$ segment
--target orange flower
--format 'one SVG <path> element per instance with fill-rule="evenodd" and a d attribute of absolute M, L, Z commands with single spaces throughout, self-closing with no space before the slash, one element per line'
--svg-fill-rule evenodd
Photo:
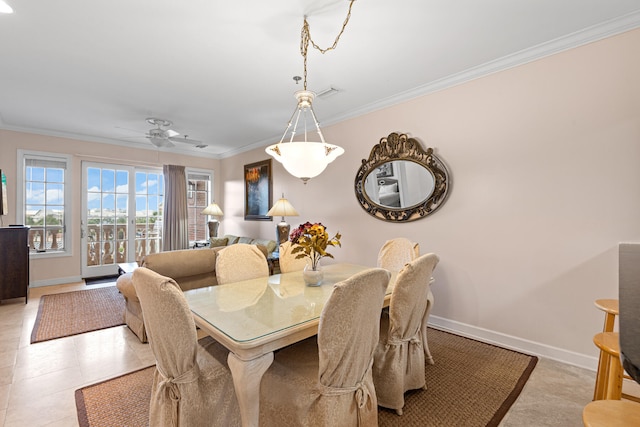
<path fill-rule="evenodd" d="M 290 240 L 296 247 L 292 250 L 292 254 L 297 254 L 296 259 L 308 257 L 311 261 L 312 270 L 316 270 L 320 259 L 324 257 L 334 258 L 330 253 L 326 252 L 328 246 L 341 246 L 340 240 L 341 236 L 338 232 L 334 237 L 330 239 L 325 227 L 320 223 L 313 223 L 307 222 L 302 224 L 291 233 Z"/>

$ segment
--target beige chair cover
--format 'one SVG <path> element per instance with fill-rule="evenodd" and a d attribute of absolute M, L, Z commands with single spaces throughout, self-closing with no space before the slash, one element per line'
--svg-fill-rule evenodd
<path fill-rule="evenodd" d="M 238 243 L 227 247 L 219 251 L 216 258 L 216 275 L 219 286 L 223 284 L 251 279 L 264 276 L 269 276 L 269 270 L 268 263 L 264 254 L 256 245 Z"/>
<path fill-rule="evenodd" d="M 401 270 L 405 264 L 416 258 L 420 255 L 419 243 L 414 243 L 407 239 L 400 237 L 385 242 L 381 248 L 378 255 L 377 266 L 395 272 Z"/>
<path fill-rule="evenodd" d="M 428 303 L 427 297 L 432 273 L 439 260 L 436 254 L 426 254 L 409 263 L 398 273 L 392 295 L 388 312 L 383 312 L 380 324 L 380 340 L 374 356 L 373 375 L 379 405 L 387 408 L 394 409 L 401 415 L 404 404 L 404 391 L 425 387 L 425 360 L 421 332 Z"/>
<path fill-rule="evenodd" d="M 137 294 L 144 311 L 144 319 L 151 349 L 156 359 L 156 370 L 154 375 L 150 405 L 150 426 L 182 426 L 186 427 L 215 425 L 234 426 L 240 425 L 240 414 L 232 378 L 227 363 L 228 350 L 207 336 L 198 343 L 194 321 L 186 300 L 179 286 L 171 279 L 160 275 L 144 267 L 140 267 L 133 272 L 133 281 Z"/>
<path fill-rule="evenodd" d="M 378 267 L 387 269 L 393 272 L 399 272 L 406 264 L 420 256 L 420 248 L 418 243 L 415 243 L 405 238 L 396 238 L 385 242 L 379 252 L 377 263 Z M 425 315 L 422 331 L 423 346 L 426 360 L 430 365 L 435 364 L 428 346 L 427 335 L 427 324 L 429 315 L 434 303 L 434 296 L 429 285 L 427 311 Z"/>
<path fill-rule="evenodd" d="M 372 356 L 378 342 L 380 314 L 390 274 L 387 270 L 375 268 L 365 271 L 335 285 L 334 289 L 321 314 L 317 339 L 314 337 L 285 348 L 275 354 L 275 360 L 262 378 L 260 409 L 260 426 L 365 426 L 369 427 L 378 425 L 376 393 L 371 376 Z"/>
<path fill-rule="evenodd" d="M 293 254 L 291 253 L 294 247 L 290 241 L 288 241 L 281 244 L 279 250 L 279 268 L 282 273 L 286 273 L 294 271 L 299 271 L 303 270 L 307 262 L 308 258 L 306 257 L 297 259 L 296 256 L 299 254 Z"/>

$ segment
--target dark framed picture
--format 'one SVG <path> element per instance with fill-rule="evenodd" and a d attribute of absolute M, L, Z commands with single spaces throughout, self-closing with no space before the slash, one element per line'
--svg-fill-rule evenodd
<path fill-rule="evenodd" d="M 376 177 L 379 178 L 389 177 L 393 176 L 393 163 L 391 162 L 387 162 L 383 164 L 376 168 L 377 173 Z"/>
<path fill-rule="evenodd" d="M 272 166 L 271 159 L 266 160 L 246 165 L 244 167 L 245 201 L 245 220 L 262 220 L 271 221 L 272 217 L 266 215 L 268 212 L 272 203 Z"/>

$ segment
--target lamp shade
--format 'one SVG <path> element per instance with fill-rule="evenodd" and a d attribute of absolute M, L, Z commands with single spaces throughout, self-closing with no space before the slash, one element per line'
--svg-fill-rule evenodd
<path fill-rule="evenodd" d="M 267 216 L 279 216 L 283 217 L 288 216 L 299 216 L 299 214 L 296 210 L 286 198 L 282 197 L 275 203 L 271 209 L 267 212 Z"/>
<path fill-rule="evenodd" d="M 267 148 L 266 152 L 274 157 L 277 161 L 281 162 L 286 170 L 292 175 L 305 181 L 321 174 L 331 162 L 344 153 L 344 149 L 338 146 L 322 142 L 300 141 L 293 142 L 282 142 L 274 145 Z"/>
<path fill-rule="evenodd" d="M 211 203 L 201 212 L 202 214 L 214 216 L 221 216 L 224 214 L 223 213 L 219 206 L 215 203 Z"/>

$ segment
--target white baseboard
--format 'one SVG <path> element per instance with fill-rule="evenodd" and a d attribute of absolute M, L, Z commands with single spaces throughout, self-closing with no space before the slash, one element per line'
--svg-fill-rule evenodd
<path fill-rule="evenodd" d="M 29 287 L 40 287 L 57 285 L 81 282 L 83 280 L 81 276 L 69 276 L 71 277 L 66 277 L 50 279 L 37 281 L 30 281 Z"/>
<path fill-rule="evenodd" d="M 485 329 L 459 322 L 431 315 L 429 318 L 429 325 L 437 329 L 454 333 L 463 336 L 524 353 L 551 359 L 593 371 L 597 370 L 598 358 L 582 354 L 536 342 Z"/>

